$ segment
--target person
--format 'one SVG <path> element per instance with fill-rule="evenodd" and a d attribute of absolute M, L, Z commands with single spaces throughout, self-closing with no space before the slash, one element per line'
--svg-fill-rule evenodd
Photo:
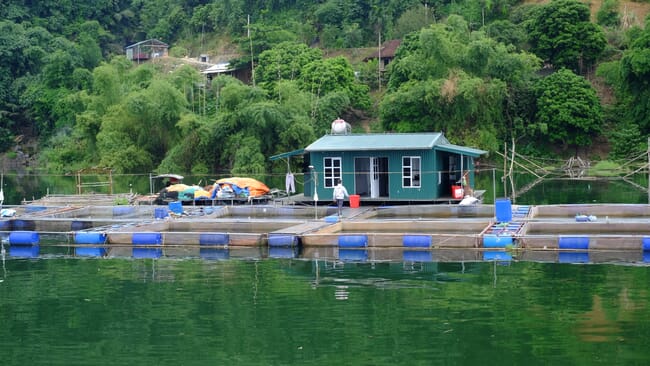
<path fill-rule="evenodd" d="M 469 171 L 464 171 L 466 172 L 462 175 L 460 183 L 463 189 L 464 195 L 465 196 L 472 196 L 473 194 L 472 190 L 469 184 L 469 179 L 468 174 L 469 176 Z"/>
<path fill-rule="evenodd" d="M 338 216 L 341 217 L 342 215 L 342 210 L 343 202 L 345 197 L 349 197 L 347 190 L 343 185 L 341 179 L 337 179 L 337 184 L 335 187 L 333 191 L 333 198 L 336 202 L 338 207 Z"/>

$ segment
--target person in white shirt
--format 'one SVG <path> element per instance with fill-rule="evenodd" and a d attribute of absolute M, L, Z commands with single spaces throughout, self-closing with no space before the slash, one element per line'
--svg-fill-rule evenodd
<path fill-rule="evenodd" d="M 342 214 L 342 210 L 343 202 L 345 197 L 349 197 L 349 195 L 346 188 L 342 185 L 342 183 L 341 179 L 337 179 L 337 184 L 334 188 L 333 193 L 333 198 L 336 202 L 338 207 L 338 215 L 340 218 Z"/>

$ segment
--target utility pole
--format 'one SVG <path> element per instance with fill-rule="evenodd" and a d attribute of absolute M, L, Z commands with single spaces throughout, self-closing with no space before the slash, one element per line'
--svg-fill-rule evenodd
<path fill-rule="evenodd" d="M 254 88 L 255 86 L 255 73 L 254 66 L 253 49 L 252 40 L 250 30 L 250 15 L 248 15 L 247 20 L 247 34 L 249 41 L 250 46 L 251 62 L 251 72 L 252 84 Z"/>
<path fill-rule="evenodd" d="M 381 91 L 381 84 L 382 80 L 381 76 L 382 70 L 381 49 L 381 27 L 379 27 L 378 36 L 378 90 Z"/>

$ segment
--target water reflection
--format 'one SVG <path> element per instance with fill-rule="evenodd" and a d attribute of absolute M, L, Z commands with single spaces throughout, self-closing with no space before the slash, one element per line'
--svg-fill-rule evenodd
<path fill-rule="evenodd" d="M 635 264 L 644 265 L 650 262 L 650 251 L 632 250 L 566 250 L 524 249 L 519 248 L 507 249 L 419 249 L 392 247 L 350 248 L 340 248 L 332 246 L 318 247 L 303 247 L 299 246 L 281 247 L 196 246 L 190 245 L 139 246 L 125 245 L 81 245 L 68 242 L 49 242 L 32 245 L 11 245 L 3 243 L 3 258 L 28 258 L 51 257 L 159 259 L 202 259 L 207 260 L 272 259 L 322 260 L 345 263 L 378 263 L 385 262 L 406 263 L 489 262 L 496 261 L 500 263 L 515 261 L 588 264 L 610 263 L 615 264 Z"/>
<path fill-rule="evenodd" d="M 395 261 L 371 261 L 382 256 L 368 251 L 368 261 L 347 261 L 336 258 L 338 251 L 327 248 L 316 253 L 330 258 L 273 258 L 262 249 L 230 248 L 165 249 L 160 258 L 133 258 L 126 247 L 124 257 L 103 257 L 69 260 L 75 255 L 42 256 L 37 259 L 7 257 L 5 279 L 0 288 L 0 300 L 3 347 L 16 351 L 4 360 L 7 365 L 36 364 L 329 364 L 333 363 L 385 365 L 405 364 L 403 355 L 408 355 L 408 364 L 498 365 L 503 364 L 625 364 L 628 359 L 643 365 L 650 359 L 642 334 L 649 324 L 647 269 L 635 266 L 595 265 L 593 255 L 587 265 L 508 260 L 483 261 L 481 254 L 467 255 L 475 260 L 445 262 L 414 259 L 428 252 L 434 260 L 448 254 L 429 250 L 410 254 L 400 251 Z M 96 348 L 111 346 L 105 362 L 97 362 Z M 39 352 L 32 352 L 30 344 L 39 344 Z M 72 361 L 69 350 L 74 347 L 76 355 Z M 156 352 L 132 352 L 137 348 Z"/>
<path fill-rule="evenodd" d="M 7 272 L 6 271 L 6 253 L 5 244 L 3 240 L 1 243 L 0 241 L 0 255 L 2 260 L 3 276 L 3 281 L 6 276 Z"/>

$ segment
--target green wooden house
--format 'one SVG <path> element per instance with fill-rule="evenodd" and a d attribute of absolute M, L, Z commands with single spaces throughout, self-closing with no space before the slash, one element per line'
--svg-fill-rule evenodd
<path fill-rule="evenodd" d="M 442 201 L 454 199 L 451 187 L 458 185 L 463 175 L 467 178 L 467 184 L 472 188 L 474 180 L 475 159 L 488 152 L 482 150 L 450 144 L 442 133 L 385 133 L 381 134 L 327 134 L 303 149 L 271 157 L 272 160 L 297 155 L 304 155 L 304 194 L 306 199 L 314 199 L 316 193 L 320 200 L 331 200 L 334 186 L 340 177 L 350 194 L 355 194 L 367 201 Z"/>

